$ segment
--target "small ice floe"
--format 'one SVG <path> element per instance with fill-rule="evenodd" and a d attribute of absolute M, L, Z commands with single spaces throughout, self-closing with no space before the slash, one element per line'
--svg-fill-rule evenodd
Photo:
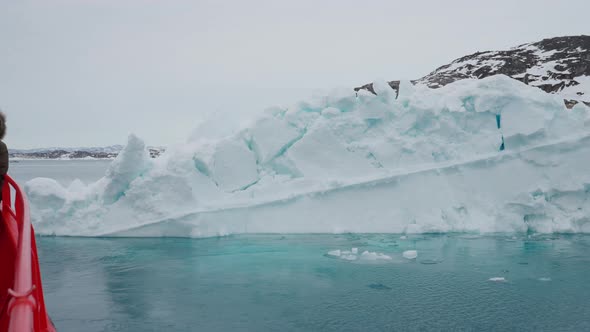
<path fill-rule="evenodd" d="M 407 239 L 407 236 L 400 236 L 400 239 L 403 240 Z"/>
<path fill-rule="evenodd" d="M 332 250 L 327 253 L 328 256 L 332 256 L 332 257 L 341 259 L 346 260 L 355 260 L 357 259 L 357 255 L 352 253 L 352 251 L 341 250 L 337 249 L 339 250 Z"/>
<path fill-rule="evenodd" d="M 391 260 L 392 258 L 385 254 L 377 252 L 363 251 L 360 255 L 358 248 L 352 248 L 350 251 L 346 250 L 332 250 L 327 253 L 327 256 L 344 260 L 353 261 L 357 260 L 370 261 L 387 260 Z"/>
<path fill-rule="evenodd" d="M 497 282 L 505 282 L 507 281 L 505 277 L 492 277 L 488 279 L 488 281 Z"/>
<path fill-rule="evenodd" d="M 553 281 L 552 280 L 550 277 L 541 277 L 537 279 L 540 281 L 545 282 Z"/>
<path fill-rule="evenodd" d="M 364 251 L 360 256 L 361 259 L 366 260 L 373 260 L 371 261 L 380 260 L 389 260 L 393 259 L 389 256 L 382 253 L 374 252 Z"/>
<path fill-rule="evenodd" d="M 337 249 L 339 250 L 332 250 L 327 253 L 327 255 L 332 256 L 338 257 L 341 256 L 341 250 Z"/>
<path fill-rule="evenodd" d="M 416 259 L 418 255 L 416 250 L 406 250 L 408 251 L 404 251 L 402 255 L 403 255 L 404 258 L 409 259 Z"/>

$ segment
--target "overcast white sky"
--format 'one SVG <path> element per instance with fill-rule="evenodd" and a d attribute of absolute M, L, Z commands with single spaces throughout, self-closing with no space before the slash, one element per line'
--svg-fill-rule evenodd
<path fill-rule="evenodd" d="M 220 112 L 229 118 L 243 119 L 272 105 L 288 105 L 313 94 L 335 88 L 349 88 L 377 79 L 412 79 L 420 77 L 455 58 L 477 51 L 509 48 L 516 45 L 555 36 L 590 34 L 590 1 L 498 0 L 493 1 L 453 0 L 442 1 L 254 0 L 243 1 L 107 0 L 0 0 L 0 106 L 8 116 L 9 132 L 5 140 L 11 149 L 54 146 L 100 146 L 125 143 L 128 133 L 135 133 L 154 146 L 184 141 L 198 121 L 214 112 Z"/>

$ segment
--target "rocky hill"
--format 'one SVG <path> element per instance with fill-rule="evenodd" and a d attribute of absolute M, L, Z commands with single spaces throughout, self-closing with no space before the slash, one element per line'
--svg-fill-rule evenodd
<path fill-rule="evenodd" d="M 113 145 L 115 146 L 84 148 L 46 148 L 25 150 L 9 149 L 9 157 L 12 159 L 16 158 L 21 159 L 58 159 L 62 160 L 81 159 L 113 159 L 120 153 L 123 148 L 123 145 Z M 165 150 L 163 147 L 148 147 L 148 150 L 152 158 L 156 158 L 162 154 Z"/>
<path fill-rule="evenodd" d="M 479 52 L 459 58 L 446 65 L 440 67 L 429 74 L 411 82 L 417 85 L 425 85 L 431 88 L 439 88 L 455 81 L 465 79 L 479 79 L 498 74 L 503 74 L 529 85 L 537 87 L 548 93 L 556 94 L 563 97 L 565 105 L 570 108 L 579 103 L 583 103 L 590 107 L 590 36 L 583 35 L 549 38 L 538 42 L 520 45 L 509 50 Z M 366 90 L 375 94 L 372 83 L 368 83 L 353 90 Z M 390 81 L 389 85 L 395 90 L 399 90 L 399 81 Z"/>

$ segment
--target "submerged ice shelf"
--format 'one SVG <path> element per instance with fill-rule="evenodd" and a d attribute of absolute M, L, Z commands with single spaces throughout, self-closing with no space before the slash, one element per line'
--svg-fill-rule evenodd
<path fill-rule="evenodd" d="M 567 111 L 560 99 L 501 75 L 479 80 L 459 81 L 436 90 L 401 82 L 399 98 L 384 85 L 378 95 L 330 96 L 284 109 L 275 108 L 233 135 L 217 138 L 195 135 L 185 144 L 170 148 L 157 160 L 150 159 L 141 140 L 131 135 L 128 145 L 112 164 L 103 179 L 88 185 L 76 181 L 66 189 L 53 180 L 38 178 L 26 184 L 37 232 L 43 234 L 95 236 L 175 236 L 202 237 L 241 233 L 314 233 L 369 232 L 413 233 L 428 232 L 590 232 L 590 175 L 586 170 L 590 157 L 590 116 L 586 107 L 579 106 Z"/>

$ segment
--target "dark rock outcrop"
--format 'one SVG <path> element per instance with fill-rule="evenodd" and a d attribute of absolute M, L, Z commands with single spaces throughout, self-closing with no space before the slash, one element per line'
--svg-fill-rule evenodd
<path fill-rule="evenodd" d="M 524 44 L 508 50 L 479 52 L 459 58 L 448 64 L 440 67 L 429 74 L 412 82 L 414 84 L 422 84 L 432 88 L 438 88 L 461 79 L 479 79 L 498 74 L 506 75 L 529 85 L 537 87 L 548 93 L 561 95 L 568 109 L 581 102 L 590 107 L 590 36 L 582 35 L 576 36 L 556 37 L 529 44 Z M 372 82 L 354 89 L 355 91 L 366 90 L 375 94 Z M 399 95 L 399 81 L 392 81 L 388 83 Z"/>

